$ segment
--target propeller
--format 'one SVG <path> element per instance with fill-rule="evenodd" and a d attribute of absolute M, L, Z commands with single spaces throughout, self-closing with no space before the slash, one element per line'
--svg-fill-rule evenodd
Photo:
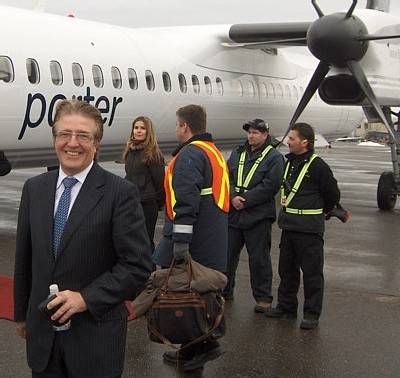
<path fill-rule="evenodd" d="M 400 38 L 400 35 L 370 35 L 365 25 L 362 20 L 353 14 L 353 12 L 357 4 L 357 0 L 353 0 L 352 4 L 346 13 L 342 12 L 336 13 L 329 15 L 324 15 L 315 0 L 310 0 L 315 9 L 319 17 L 316 21 L 312 23 L 307 33 L 307 45 L 312 54 L 320 61 L 300 101 L 290 122 L 289 128 L 296 122 L 315 93 L 325 78 L 331 67 L 344 68 L 348 68 L 374 109 L 393 137 L 394 135 L 371 87 L 361 66 L 360 61 L 365 55 L 368 49 L 369 41 L 387 39 Z"/>

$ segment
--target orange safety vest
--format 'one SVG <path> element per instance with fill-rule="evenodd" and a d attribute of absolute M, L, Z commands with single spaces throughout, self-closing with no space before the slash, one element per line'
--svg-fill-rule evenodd
<path fill-rule="evenodd" d="M 202 149 L 208 157 L 212 168 L 212 188 L 203 188 L 200 194 L 205 195 L 212 194 L 216 205 L 224 212 L 229 212 L 229 205 L 230 201 L 229 196 L 229 178 L 227 165 L 220 151 L 218 150 L 213 142 L 205 141 L 194 141 L 189 144 L 194 145 Z M 174 220 L 175 214 L 173 209 L 176 202 L 175 193 L 172 184 L 173 171 L 176 159 L 179 154 L 172 159 L 172 160 L 168 166 L 164 181 L 164 185 L 166 196 L 166 212 L 170 220 Z"/>

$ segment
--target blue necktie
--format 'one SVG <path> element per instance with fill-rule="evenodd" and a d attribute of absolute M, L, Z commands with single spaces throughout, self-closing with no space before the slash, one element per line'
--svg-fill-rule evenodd
<path fill-rule="evenodd" d="M 60 243 L 63 231 L 67 220 L 70 203 L 71 188 L 79 181 L 73 177 L 67 177 L 63 179 L 63 183 L 65 188 L 60 198 L 57 210 L 54 218 L 53 231 L 53 254 L 56 258 L 58 248 Z"/>

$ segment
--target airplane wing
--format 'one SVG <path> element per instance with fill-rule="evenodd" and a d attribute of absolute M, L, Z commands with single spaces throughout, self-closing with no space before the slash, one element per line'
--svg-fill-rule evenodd
<path fill-rule="evenodd" d="M 235 42 L 227 45 L 233 47 L 242 47 L 263 49 L 264 48 L 270 48 L 273 46 L 306 46 L 306 34 L 312 22 L 286 22 L 284 23 L 267 23 L 245 24 L 236 24 L 232 25 L 229 32 L 229 37 Z"/>

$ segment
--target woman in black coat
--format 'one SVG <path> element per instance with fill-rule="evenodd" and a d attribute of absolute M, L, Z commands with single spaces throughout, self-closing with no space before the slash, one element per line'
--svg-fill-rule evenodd
<path fill-rule="evenodd" d="M 149 117 L 139 116 L 132 122 L 132 130 L 124 151 L 122 155 L 122 159 L 125 163 L 126 179 L 133 183 L 138 187 L 146 221 L 146 225 L 149 238 L 152 248 L 152 252 L 154 249 L 154 238 L 155 228 L 159 211 L 163 209 L 165 201 L 164 185 L 165 163 L 164 157 L 158 145 L 155 135 L 153 124 Z"/>

